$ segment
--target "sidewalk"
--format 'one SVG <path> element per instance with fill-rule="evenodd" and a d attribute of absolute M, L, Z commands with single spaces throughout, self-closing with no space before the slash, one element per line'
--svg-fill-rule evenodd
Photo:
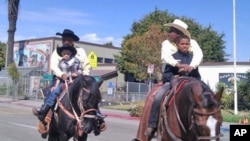
<path fill-rule="evenodd" d="M 22 106 L 31 107 L 39 107 L 43 104 L 43 100 L 13 100 L 9 97 L 6 97 L 0 96 L 0 102 L 13 104 Z M 127 120 L 138 120 L 139 122 L 139 118 L 137 117 L 131 117 L 129 113 L 130 112 L 118 110 L 105 109 L 101 109 L 102 113 L 103 114 L 108 116 L 109 117 L 119 118 Z M 223 122 L 221 129 L 223 131 L 229 131 L 230 124 L 235 124 L 237 123 L 233 123 Z"/>

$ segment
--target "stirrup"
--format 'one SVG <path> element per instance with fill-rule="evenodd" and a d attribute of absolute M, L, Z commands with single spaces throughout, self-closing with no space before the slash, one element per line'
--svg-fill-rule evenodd
<path fill-rule="evenodd" d="M 107 117 L 107 115 L 102 115 L 101 113 L 97 113 L 96 115 L 98 118 L 102 118 L 103 119 Z"/>

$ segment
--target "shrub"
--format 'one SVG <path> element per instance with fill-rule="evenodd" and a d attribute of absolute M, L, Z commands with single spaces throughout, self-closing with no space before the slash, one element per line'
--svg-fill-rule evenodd
<path fill-rule="evenodd" d="M 144 105 L 144 103 L 140 102 L 135 104 L 129 109 L 130 115 L 131 116 L 140 117 L 142 114 L 143 109 Z"/>

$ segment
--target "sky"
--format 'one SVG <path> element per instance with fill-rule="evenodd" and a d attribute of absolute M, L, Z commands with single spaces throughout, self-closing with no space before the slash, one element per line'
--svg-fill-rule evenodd
<path fill-rule="evenodd" d="M 223 39 L 225 42 L 225 52 L 230 55 L 229 62 L 234 60 L 233 52 L 234 46 L 236 49 L 236 61 L 250 61 L 250 19 L 249 15 L 250 7 L 249 0 L 235 0 L 236 4 L 235 9 L 235 26 L 233 23 L 233 0 L 151 0 L 45 0 L 41 1 L 33 0 L 20 0 L 19 14 L 15 36 L 15 41 L 47 37 L 56 37 L 55 32 L 61 32 L 66 28 L 73 30 L 79 36 L 81 41 L 100 44 L 111 42 L 117 47 L 121 47 L 121 42 L 125 36 L 131 33 L 132 24 L 139 21 L 157 8 L 162 11 L 166 11 L 177 16 L 183 16 L 194 19 L 198 23 L 205 27 L 211 25 L 213 30 L 220 34 L 224 32 L 225 36 Z M 7 14 L 7 0 L 0 0 L 0 42 L 7 42 L 8 19 Z M 233 39 L 233 29 L 236 30 L 235 39 L 235 43 Z"/>

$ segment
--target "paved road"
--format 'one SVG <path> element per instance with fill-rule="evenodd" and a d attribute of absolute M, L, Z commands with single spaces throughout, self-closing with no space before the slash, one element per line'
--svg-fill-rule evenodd
<path fill-rule="evenodd" d="M 0 98 L 0 126 L 1 124 L 0 133 L 0 140 L 7 141 L 44 141 L 40 136 L 37 130 L 36 126 L 38 121 L 31 113 L 31 107 L 37 106 L 36 107 L 40 106 L 41 102 L 35 101 L 12 101 L 4 99 L 4 100 Z M 137 118 L 133 118 L 129 116 L 128 112 L 102 109 L 103 113 L 109 114 L 107 119 L 106 117 L 106 122 L 108 127 L 106 131 L 102 132 L 101 135 L 97 136 L 90 134 L 88 139 L 92 141 L 110 141 L 114 140 L 125 141 L 131 141 L 135 137 L 139 121 Z M 224 122 L 222 130 L 224 137 L 220 139 L 223 141 L 229 141 L 229 129 L 228 131 L 229 125 Z"/>

